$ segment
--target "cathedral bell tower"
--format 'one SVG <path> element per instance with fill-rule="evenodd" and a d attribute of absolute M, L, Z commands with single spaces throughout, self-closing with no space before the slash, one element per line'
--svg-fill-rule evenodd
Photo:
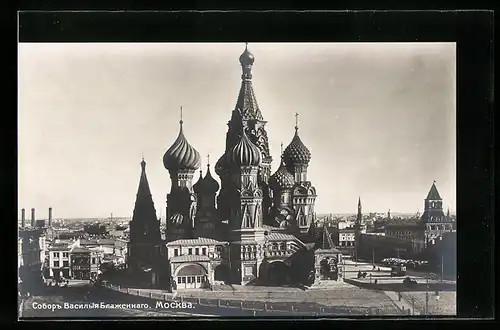
<path fill-rule="evenodd" d="M 200 169 L 200 177 L 196 184 L 192 186 L 197 198 L 197 209 L 194 230 L 194 237 L 203 237 L 212 238 L 218 240 L 223 240 L 221 226 L 221 220 L 217 213 L 215 202 L 216 195 L 219 188 L 219 184 L 212 176 L 210 170 L 210 159 L 207 155 L 207 170 L 204 178 Z"/>
<path fill-rule="evenodd" d="M 228 125 L 228 131 L 226 135 L 226 153 L 240 141 L 242 128 L 250 142 L 258 148 L 261 154 L 261 161 L 257 171 L 257 184 L 262 191 L 262 209 L 263 219 L 267 221 L 271 208 L 271 194 L 270 189 L 267 183 L 270 176 L 272 159 L 270 155 L 267 133 L 265 129 L 266 121 L 264 121 L 261 111 L 257 102 L 252 83 L 252 69 L 255 58 L 249 51 L 248 44 L 239 59 L 242 68 L 241 85 L 236 105 Z M 228 169 L 227 158 L 224 154 L 217 163 L 215 168 L 216 172 L 221 178 L 221 190 L 218 200 L 218 206 L 220 213 L 224 220 L 229 219 L 229 206 L 226 195 L 226 185 L 230 185 L 228 175 Z"/>
<path fill-rule="evenodd" d="M 294 176 L 289 171 L 286 167 L 283 157 L 283 144 L 281 144 L 281 162 L 277 171 L 269 178 L 269 185 L 273 192 L 273 205 L 272 214 L 278 227 L 291 229 L 297 227 L 294 218 L 293 200 L 292 199 L 293 189 L 296 184 Z"/>
<path fill-rule="evenodd" d="M 293 204 L 295 225 L 300 228 L 301 233 L 306 233 L 313 218 L 316 195 L 316 189 L 312 186 L 311 182 L 307 180 L 307 170 L 311 157 L 311 153 L 301 140 L 298 131 L 298 114 L 295 114 L 296 118 L 295 134 L 291 142 L 285 149 L 283 156 L 284 162 L 288 171 L 294 176 L 295 184 L 292 194 L 292 198 Z"/>
<path fill-rule="evenodd" d="M 165 167 L 169 172 L 171 180 L 171 190 L 167 197 L 167 216 L 166 237 L 168 241 L 184 238 L 191 238 L 193 234 L 194 221 L 197 208 L 197 197 L 193 190 L 192 182 L 195 171 L 200 167 L 200 155 L 189 143 L 185 137 L 183 131 L 182 108 L 181 106 L 181 116 L 179 133 L 177 138 L 170 148 L 167 150 L 163 158 L 163 162 Z"/>

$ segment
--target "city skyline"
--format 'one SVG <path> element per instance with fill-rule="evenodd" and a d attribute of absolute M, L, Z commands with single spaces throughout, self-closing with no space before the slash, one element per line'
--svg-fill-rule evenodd
<path fill-rule="evenodd" d="M 175 140 L 179 129 L 180 106 L 183 107 L 184 132 L 189 142 L 202 155 L 202 170 L 205 175 L 208 153 L 210 157 L 212 175 L 220 182 L 212 167 L 223 152 L 227 122 L 235 105 L 240 83 L 241 68 L 237 60 L 244 48 L 244 43 L 206 44 L 21 44 L 19 48 L 19 208 L 42 210 L 54 207 L 54 218 L 105 217 L 111 213 L 123 218 L 132 214 L 139 181 L 141 156 L 145 157 L 147 174 L 158 216 L 165 213 L 165 198 L 170 189 L 169 176 L 162 163 L 163 154 Z M 288 145 L 294 133 L 295 113 L 299 113 L 299 130 L 301 138 L 312 154 L 308 177 L 318 192 L 316 213 L 355 213 L 359 195 L 363 202 L 363 213 L 377 212 L 414 213 L 423 211 L 423 201 L 435 179 L 445 210 L 456 211 L 455 70 L 455 43 L 364 43 L 301 43 L 250 43 L 249 48 L 254 55 L 253 81 L 257 100 L 266 121 L 274 172 L 279 165 L 281 143 Z"/>

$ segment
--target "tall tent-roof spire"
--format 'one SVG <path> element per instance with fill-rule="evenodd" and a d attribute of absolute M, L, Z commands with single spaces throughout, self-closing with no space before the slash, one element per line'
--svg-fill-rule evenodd
<path fill-rule="evenodd" d="M 326 225 L 326 220 L 323 224 L 323 229 L 322 238 L 321 242 L 320 249 L 327 250 L 334 250 L 335 248 L 335 246 L 331 237 L 330 237 L 328 229 Z"/>
<path fill-rule="evenodd" d="M 142 158 L 141 165 L 141 171 L 140 180 L 136 197 L 135 207 L 134 208 L 132 221 L 137 222 L 148 222 L 157 221 L 156 215 L 156 211 L 154 205 L 146 173 L 146 162 Z"/>
<path fill-rule="evenodd" d="M 233 119 L 235 115 L 244 120 L 264 120 L 258 104 L 256 98 L 252 83 L 252 68 L 255 58 L 252 53 L 248 50 L 248 43 L 246 43 L 245 49 L 239 58 L 240 63 L 242 67 L 241 85 L 237 101 L 235 108 L 235 112 L 233 112 Z"/>
<path fill-rule="evenodd" d="M 426 198 L 428 200 L 442 200 L 442 199 L 437 189 L 436 185 L 436 181 L 434 180 L 432 185 Z"/>

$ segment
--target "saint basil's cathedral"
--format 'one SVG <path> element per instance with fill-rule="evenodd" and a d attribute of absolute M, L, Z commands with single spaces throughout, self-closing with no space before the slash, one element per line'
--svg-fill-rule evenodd
<path fill-rule="evenodd" d="M 297 283 L 309 285 L 325 281 L 341 281 L 341 253 L 335 249 L 331 238 L 325 228 L 316 228 L 314 206 L 317 195 L 315 188 L 307 178 L 308 166 L 311 160 L 311 153 L 299 136 L 298 113 L 294 134 L 290 143 L 282 152 L 278 170 L 271 175 L 272 158 L 270 154 L 266 123 L 257 102 L 252 83 L 252 69 L 255 58 L 246 47 L 239 59 L 242 68 L 241 85 L 235 108 L 228 123 L 225 151 L 216 162 L 213 170 L 220 179 L 220 185 L 213 177 L 211 166 L 208 161 L 205 177 L 202 172 L 200 154 L 189 142 L 183 131 L 182 108 L 178 137 L 163 155 L 163 164 L 170 174 L 171 189 L 167 196 L 165 241 L 160 232 L 160 221 L 157 217 L 146 175 L 146 162 L 141 162 L 141 174 L 134 212 L 130 225 L 129 270 L 139 279 L 156 287 L 167 287 L 172 290 L 212 288 L 217 285 L 233 284 L 246 285 L 258 284 L 275 285 Z M 199 169 L 199 178 L 194 178 Z"/>

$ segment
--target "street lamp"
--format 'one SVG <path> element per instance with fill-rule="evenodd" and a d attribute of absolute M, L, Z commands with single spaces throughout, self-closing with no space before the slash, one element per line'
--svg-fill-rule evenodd
<path fill-rule="evenodd" d="M 436 298 L 436 313 L 440 312 L 439 311 L 439 302 L 440 298 L 439 291 L 436 291 L 435 300 Z"/>
<path fill-rule="evenodd" d="M 443 282 L 444 276 L 444 261 L 443 244 L 443 237 L 441 236 L 439 237 L 440 241 L 440 245 L 441 263 L 441 282 Z"/>

